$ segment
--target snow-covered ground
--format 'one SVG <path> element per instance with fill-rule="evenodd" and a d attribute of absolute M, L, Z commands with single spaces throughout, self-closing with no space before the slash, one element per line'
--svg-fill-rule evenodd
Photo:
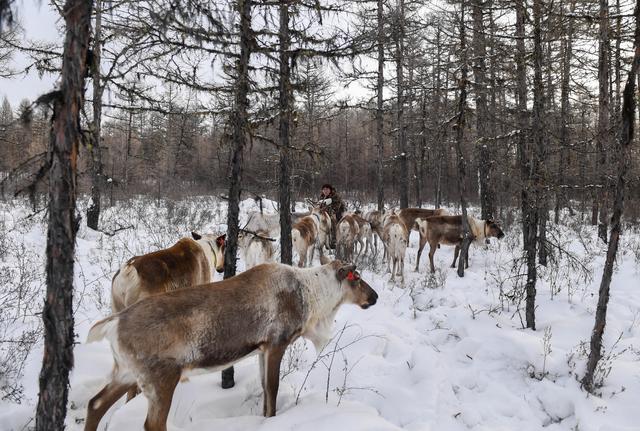
<path fill-rule="evenodd" d="M 640 282 L 640 231 L 636 228 L 626 229 L 613 280 L 605 338 L 605 352 L 598 378 L 604 383 L 597 398 L 581 391 L 578 379 L 584 371 L 606 246 L 596 240 L 595 230 L 564 214 L 561 226 L 550 231 L 552 240 L 572 256 L 554 250 L 556 258 L 542 273 L 537 296 L 537 331 L 523 329 L 522 271 L 519 259 L 521 235 L 517 222 L 506 228 L 503 241 L 494 240 L 486 249 L 472 246 L 470 264 L 464 278 L 458 278 L 450 264 L 454 250 L 444 246 L 436 252 L 436 275 L 429 275 L 427 250 L 423 255 L 419 273 L 413 272 L 417 249 L 417 233 L 413 232 L 406 262 L 404 283 L 391 284 L 380 256 L 361 263 L 362 276 L 379 293 L 379 303 L 367 310 L 345 305 L 336 316 L 334 341 L 318 356 L 311 344 L 300 339 L 290 348 L 283 362 L 276 418 L 262 418 L 262 396 L 255 358 L 236 365 L 236 386 L 228 391 L 220 388 L 220 373 L 199 375 L 177 386 L 169 419 L 169 430 L 332 430 L 517 430 L 640 430 Z M 126 228 L 111 236 L 81 228 L 77 238 L 75 367 L 72 371 L 67 429 L 82 430 L 87 401 L 103 386 L 113 364 L 107 342 L 83 344 L 91 324 L 109 313 L 110 279 L 120 264 L 129 257 L 170 245 L 190 231 L 223 231 L 226 217 L 225 203 L 211 198 L 195 198 L 178 203 L 137 198 L 104 211 L 104 231 Z M 0 203 L 1 286 L 4 291 L 20 281 L 41 293 L 46 226 L 43 212 L 32 217 L 24 202 Z M 0 430 L 22 430 L 32 427 L 42 349 L 39 341 L 23 363 L 23 402 L 0 401 Z M 37 326 L 38 316 L 32 316 L 42 304 L 42 296 L 35 296 L 27 306 L 0 298 L 0 322 L 10 322 L 1 334 L 6 337 Z M 142 429 L 147 401 L 140 395 L 126 405 L 121 399 L 102 420 L 101 429 L 124 431 Z M 242 202 L 242 219 L 256 204 L 250 200 Z M 6 319 L 13 311 L 8 306 L 24 310 L 21 319 Z M 7 359 L 4 347 L 0 358 Z"/>

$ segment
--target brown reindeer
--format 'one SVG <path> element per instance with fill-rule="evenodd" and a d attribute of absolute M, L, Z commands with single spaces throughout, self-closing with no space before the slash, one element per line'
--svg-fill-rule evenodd
<path fill-rule="evenodd" d="M 114 365 L 110 381 L 88 404 L 85 431 L 95 431 L 103 415 L 128 390 L 138 382 L 149 403 L 144 429 L 148 431 L 164 431 L 174 391 L 182 373 L 194 369 L 223 369 L 253 354 L 259 354 L 261 380 L 264 392 L 263 415 L 275 416 L 281 359 L 287 347 L 301 336 L 313 342 L 317 352 L 321 351 L 330 339 L 334 318 L 341 304 L 350 303 L 365 309 L 377 302 L 377 293 L 357 274 L 355 266 L 334 261 L 319 267 L 303 269 L 275 263 L 260 265 L 238 275 L 222 281 L 150 297 L 135 304 L 121 312 L 96 323 L 90 330 L 87 342 L 108 338 L 114 355 Z"/>
<path fill-rule="evenodd" d="M 427 241 L 426 238 L 420 230 L 418 221 L 422 220 L 426 220 L 426 218 L 434 216 L 447 215 L 448 211 L 442 208 L 436 209 L 410 208 L 406 208 L 399 211 L 398 215 L 409 231 L 414 230 L 418 231 L 420 234 L 420 238 L 418 251 L 416 261 L 415 271 L 417 272 L 419 268 L 419 264 L 422 252 Z"/>
<path fill-rule="evenodd" d="M 143 298 L 153 295 L 209 282 L 213 280 L 212 268 L 221 273 L 224 267 L 224 257 L 225 235 L 202 235 L 192 232 L 193 239 L 183 238 L 169 248 L 131 258 L 117 271 L 112 281 L 112 309 L 114 313 L 119 311 Z"/>
<path fill-rule="evenodd" d="M 136 302 L 149 296 L 207 283 L 213 280 L 212 268 L 221 273 L 224 269 L 224 257 L 225 235 L 201 235 L 192 231 L 192 238 L 182 238 L 172 247 L 129 259 L 116 273 L 112 280 L 112 312 L 116 313 Z M 127 401 L 136 396 L 138 390 L 134 388 L 127 394 Z"/>
<path fill-rule="evenodd" d="M 429 259 L 431 272 L 435 272 L 433 257 L 439 244 L 450 245 L 455 245 L 454 258 L 451 267 L 455 267 L 463 238 L 462 215 L 454 216 L 440 216 L 430 217 L 421 223 L 421 231 L 423 231 L 430 245 Z M 475 242 L 480 242 L 486 238 L 493 237 L 500 239 L 505 236 L 499 225 L 492 220 L 480 220 L 468 215 L 468 223 Z M 464 264 L 468 269 L 468 254 Z"/>
<path fill-rule="evenodd" d="M 313 259 L 315 250 L 317 248 L 321 257 L 323 254 L 323 250 L 325 246 L 329 249 L 329 242 L 331 226 L 331 217 L 323 210 L 314 207 L 310 215 L 302 217 L 293 225 L 292 232 L 292 246 L 299 256 L 298 266 L 303 267 L 307 266 L 307 259 L 310 266 Z M 309 250 L 311 247 L 311 254 L 309 258 Z"/>

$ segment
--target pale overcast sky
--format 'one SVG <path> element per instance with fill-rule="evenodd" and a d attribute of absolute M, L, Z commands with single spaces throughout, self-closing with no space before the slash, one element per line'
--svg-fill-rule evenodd
<path fill-rule="evenodd" d="M 56 22 L 60 17 L 47 2 L 35 0 L 16 0 L 18 20 L 26 30 L 28 38 L 47 41 L 59 41 L 60 37 L 56 28 Z M 33 100 L 42 94 L 52 89 L 57 77 L 50 75 L 38 76 L 38 72 L 32 71 L 27 76 L 9 80 L 0 78 L 0 99 L 7 97 L 15 110 L 21 100 L 25 98 Z M 19 70 L 24 68 L 26 64 L 25 58 L 21 55 L 15 55 L 14 60 L 14 68 Z"/>

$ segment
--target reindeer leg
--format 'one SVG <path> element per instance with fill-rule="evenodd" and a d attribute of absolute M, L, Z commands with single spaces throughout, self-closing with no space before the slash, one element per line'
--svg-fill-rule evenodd
<path fill-rule="evenodd" d="M 392 260 L 391 276 L 390 281 L 394 281 L 395 280 L 396 270 L 396 261 L 395 257 L 389 259 Z"/>
<path fill-rule="evenodd" d="M 259 367 L 260 375 L 261 385 L 263 389 L 263 393 L 264 393 L 266 385 L 265 376 L 265 354 L 263 353 L 259 353 L 258 356 Z"/>
<path fill-rule="evenodd" d="M 130 389 L 136 389 L 136 383 L 119 383 L 112 380 L 96 395 L 91 399 L 88 405 L 84 431 L 96 431 L 101 419 L 113 404 L 119 399 Z"/>
<path fill-rule="evenodd" d="M 419 247 L 417 255 L 415 270 L 415 272 L 419 272 L 419 264 L 422 252 L 424 247 L 426 243 L 426 236 L 423 237 L 422 233 L 420 231 L 420 236 Z"/>
<path fill-rule="evenodd" d="M 437 247 L 437 243 L 436 245 L 432 244 L 430 244 L 429 258 L 430 264 L 431 273 L 435 273 L 434 260 L 433 258 Z"/>
<path fill-rule="evenodd" d="M 286 349 L 286 344 L 281 345 L 271 346 L 265 350 L 265 369 L 266 373 L 265 382 L 264 402 L 263 407 L 263 413 L 265 417 L 271 417 L 276 415 L 276 404 L 279 385 L 280 366 L 282 358 Z"/>
<path fill-rule="evenodd" d="M 460 250 L 460 248 L 457 244 L 455 247 L 453 263 L 451 264 L 451 268 L 455 268 L 456 266 L 456 261 L 458 257 Z"/>
<path fill-rule="evenodd" d="M 374 247 L 374 256 L 377 256 L 378 251 L 377 246 L 377 234 L 375 235 L 373 235 Z"/>
<path fill-rule="evenodd" d="M 175 389 L 180 377 L 180 369 L 175 369 L 167 370 L 167 367 L 162 367 L 162 371 L 154 373 L 153 377 L 147 376 L 146 381 L 142 386 L 143 392 L 149 401 L 147 417 L 144 425 L 145 431 L 167 431 L 166 423 Z"/>

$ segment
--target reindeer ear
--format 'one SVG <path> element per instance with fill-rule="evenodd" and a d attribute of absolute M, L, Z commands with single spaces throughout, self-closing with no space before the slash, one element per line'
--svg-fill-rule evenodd
<path fill-rule="evenodd" d="M 217 237 L 216 242 L 216 243 L 218 246 L 219 247 L 223 247 L 225 244 L 226 234 L 224 234 Z"/>
<path fill-rule="evenodd" d="M 337 279 L 340 281 L 344 280 L 345 278 L 354 277 L 356 266 L 352 264 L 343 264 L 338 270 L 336 274 Z"/>
<path fill-rule="evenodd" d="M 199 240 L 203 237 L 201 235 L 195 232 L 191 232 L 191 234 L 194 240 Z"/>
<path fill-rule="evenodd" d="M 323 255 L 320 256 L 320 259 L 321 265 L 325 265 L 331 263 L 331 259 L 323 254 Z"/>

